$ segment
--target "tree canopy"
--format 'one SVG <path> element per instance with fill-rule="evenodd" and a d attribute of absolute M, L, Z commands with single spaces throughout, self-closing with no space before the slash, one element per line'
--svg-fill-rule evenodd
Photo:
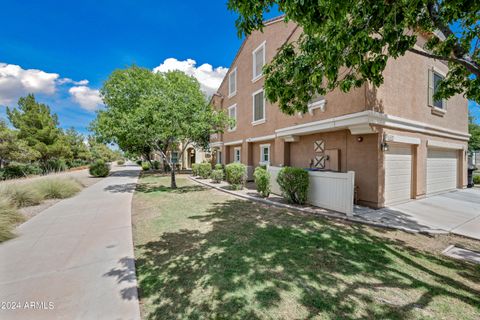
<path fill-rule="evenodd" d="M 388 59 L 401 57 L 408 51 L 424 56 L 434 58 L 448 63 L 449 71 L 446 78 L 440 83 L 438 91 L 435 95 L 436 99 L 448 98 L 456 94 L 462 93 L 469 99 L 480 102 L 480 26 L 478 19 L 480 8 L 480 1 L 444 1 L 422 0 L 382 1 L 372 0 L 356 1 L 305 0 L 228 0 L 228 7 L 239 13 L 236 25 L 240 35 L 248 35 L 254 30 L 261 30 L 264 25 L 263 15 L 276 5 L 285 15 L 285 19 L 296 22 L 303 30 L 303 34 L 296 42 L 283 45 L 271 63 L 265 67 L 265 92 L 268 99 L 273 102 L 278 102 L 282 111 L 288 114 L 307 111 L 307 104 L 316 93 L 322 95 L 336 88 L 346 92 L 353 88 L 361 86 L 367 81 L 378 87 L 383 83 L 383 73 Z M 422 50 L 415 46 L 419 34 L 425 34 L 428 39 Z"/>
<path fill-rule="evenodd" d="M 184 153 L 187 144 L 192 143 L 198 146 L 206 146 L 211 133 L 222 131 L 227 121 L 226 115 L 216 111 L 208 104 L 197 80 L 179 71 L 172 71 L 164 73 L 155 73 L 145 68 L 134 66 L 126 69 L 114 71 L 104 84 L 100 91 L 106 108 L 97 112 L 97 117 L 91 124 L 92 129 L 102 141 L 116 143 L 123 151 L 144 156 L 149 160 L 150 153 L 154 150 L 162 154 L 165 161 L 170 162 L 166 155 L 168 149 L 175 150 L 181 145 L 180 156 Z M 172 186 L 175 186 L 174 173 L 172 169 Z"/>
<path fill-rule="evenodd" d="M 473 121 L 475 120 L 473 116 L 469 114 L 469 125 L 468 125 L 470 136 L 468 147 L 470 151 L 476 151 L 480 150 L 480 125 L 477 124 Z"/>

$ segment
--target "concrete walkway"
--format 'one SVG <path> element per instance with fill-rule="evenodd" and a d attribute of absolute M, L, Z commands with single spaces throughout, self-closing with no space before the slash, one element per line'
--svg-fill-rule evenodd
<path fill-rule="evenodd" d="M 64 200 L 47 209 L 17 228 L 18 238 L 0 244 L 0 313 L 0 319 L 140 319 L 134 261 L 131 222 L 131 200 L 140 170 L 137 166 L 116 167 L 112 175 L 85 189 L 73 198 Z"/>

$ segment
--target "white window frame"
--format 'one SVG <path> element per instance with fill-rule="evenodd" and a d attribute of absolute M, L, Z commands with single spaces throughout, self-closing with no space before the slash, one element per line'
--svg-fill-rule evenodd
<path fill-rule="evenodd" d="M 216 162 L 217 164 L 221 164 L 222 162 L 222 152 L 221 150 L 217 150 L 216 153 Z"/>
<path fill-rule="evenodd" d="M 266 100 L 264 92 L 264 91 L 263 87 L 262 89 L 258 90 L 252 94 L 252 120 L 251 124 L 254 125 L 256 125 L 261 124 L 266 122 Z M 255 120 L 255 96 L 261 92 L 263 92 L 263 117 L 264 118 Z"/>
<path fill-rule="evenodd" d="M 271 148 L 270 150 L 271 145 L 269 144 L 261 144 L 260 147 L 260 160 L 259 164 L 262 165 L 270 165 L 271 157 Z M 268 151 L 268 161 L 265 161 L 263 155 L 264 157 L 264 152 L 263 154 L 264 149 L 267 149 Z"/>
<path fill-rule="evenodd" d="M 447 101 L 446 99 L 442 99 L 442 108 L 435 106 L 435 102 L 433 96 L 435 92 L 435 87 L 434 82 L 435 74 L 443 78 L 444 79 L 446 78 L 446 74 L 435 67 L 431 67 L 430 69 L 429 67 L 428 82 L 429 82 L 428 87 L 428 102 L 429 100 L 428 106 L 432 108 L 432 114 L 434 114 L 442 116 L 446 113 L 447 109 Z M 431 80 L 430 77 L 430 72 L 431 74 Z"/>
<path fill-rule="evenodd" d="M 234 150 L 234 162 L 236 162 L 240 163 L 241 161 L 241 147 L 235 147 Z M 238 159 L 237 160 L 237 155 L 238 155 Z M 238 151 L 238 154 L 237 153 Z"/>
<path fill-rule="evenodd" d="M 228 97 L 230 98 L 236 95 L 237 91 L 237 69 L 236 67 L 229 73 L 228 82 L 228 89 L 229 93 Z M 231 79 L 232 75 L 234 75 L 235 81 L 235 90 L 232 92 L 230 92 L 231 86 Z"/>
<path fill-rule="evenodd" d="M 234 127 L 230 128 L 229 126 L 228 131 L 230 132 L 235 131 L 237 127 L 237 104 L 231 105 L 233 106 L 228 107 L 228 116 L 230 119 L 230 112 L 231 110 L 235 110 L 235 118 L 234 116 L 235 123 Z"/>
<path fill-rule="evenodd" d="M 266 41 L 263 41 L 256 49 L 252 51 L 252 82 L 254 82 L 258 80 L 263 77 L 263 71 L 259 72 L 261 73 L 257 75 L 255 75 L 256 63 L 256 54 L 259 50 L 263 49 L 263 62 L 262 69 L 264 65 L 265 67 L 266 61 Z"/>

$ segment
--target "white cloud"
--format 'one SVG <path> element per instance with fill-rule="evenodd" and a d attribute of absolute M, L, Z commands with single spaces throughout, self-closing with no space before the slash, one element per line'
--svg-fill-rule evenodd
<path fill-rule="evenodd" d="M 196 68 L 196 61 L 192 59 L 188 59 L 183 61 L 180 61 L 174 58 L 168 58 L 161 64 L 153 69 L 154 72 L 165 72 L 175 70 L 179 70 L 185 72 L 185 73 L 194 77 L 199 81 L 202 90 L 207 96 L 211 96 L 212 94 L 216 92 L 228 70 L 228 68 L 222 67 L 213 68 L 212 65 L 205 63 Z"/>
<path fill-rule="evenodd" d="M 59 74 L 53 73 L 49 73 L 35 69 L 24 69 L 17 65 L 4 63 L 0 63 L 0 105 L 7 105 L 13 103 L 15 103 L 18 98 L 29 93 L 41 93 L 50 95 L 55 93 L 56 89 L 56 82 L 59 77 Z"/>
<path fill-rule="evenodd" d="M 80 81 L 75 81 L 69 78 L 62 78 L 58 80 L 58 82 L 60 85 L 67 84 L 71 84 L 79 86 L 89 85 L 89 81 L 85 79 Z"/>
<path fill-rule="evenodd" d="M 95 111 L 99 106 L 103 105 L 99 90 L 93 89 L 86 86 L 73 86 L 68 91 L 72 96 L 74 101 L 75 101 L 83 108 L 89 111 Z"/>

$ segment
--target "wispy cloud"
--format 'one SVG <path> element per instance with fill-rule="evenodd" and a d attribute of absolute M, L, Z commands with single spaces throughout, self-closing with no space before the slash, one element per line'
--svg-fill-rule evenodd
<path fill-rule="evenodd" d="M 72 97 L 74 101 L 78 103 L 84 109 L 89 111 L 93 111 L 99 108 L 103 103 L 100 94 L 99 90 L 93 89 L 86 86 L 74 86 L 68 90 Z"/>

